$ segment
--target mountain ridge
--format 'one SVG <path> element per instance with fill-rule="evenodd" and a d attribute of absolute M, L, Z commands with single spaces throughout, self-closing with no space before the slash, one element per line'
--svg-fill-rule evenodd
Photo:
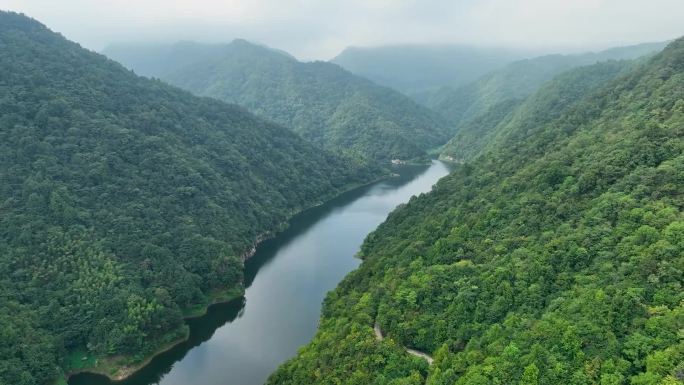
<path fill-rule="evenodd" d="M 178 67 L 162 76 L 164 80 L 198 94 L 242 105 L 259 115 L 290 128 L 307 139 L 321 146 L 356 157 L 387 162 L 393 159 L 427 159 L 427 151 L 446 142 L 450 136 L 450 127 L 440 116 L 397 92 L 356 76 L 334 64 L 323 62 L 300 62 L 265 47 L 244 42 L 212 46 L 222 52 L 209 59 L 202 58 L 190 64 L 180 63 Z M 169 61 L 156 59 L 152 53 L 149 60 Z M 197 43 L 194 47 L 207 47 Z"/>
<path fill-rule="evenodd" d="M 415 93 L 446 85 L 456 87 L 473 81 L 485 74 L 502 66 L 511 61 L 527 57 L 528 53 L 509 49 L 490 47 L 480 47 L 465 45 L 435 45 L 406 44 L 374 47 L 348 47 L 330 61 L 356 74 L 409 95 Z"/>
<path fill-rule="evenodd" d="M 439 113 L 452 123 L 457 125 L 468 121 L 495 105 L 504 102 L 508 99 L 524 99 L 553 77 L 571 69 L 610 60 L 630 60 L 645 56 L 651 55 L 662 49 L 666 42 L 636 44 L 632 46 L 616 47 L 601 51 L 567 55 L 556 54 L 548 55 L 511 62 L 500 69 L 490 72 L 473 82 L 458 88 L 446 87 L 413 95 L 414 99 Z"/>

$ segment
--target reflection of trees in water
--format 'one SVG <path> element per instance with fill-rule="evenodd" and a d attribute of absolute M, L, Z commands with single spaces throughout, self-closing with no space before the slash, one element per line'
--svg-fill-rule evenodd
<path fill-rule="evenodd" d="M 75 376 L 69 381 L 69 385 L 142 385 L 157 384 L 172 369 L 174 364 L 182 360 L 190 350 L 208 340 L 212 337 L 218 328 L 236 319 L 243 311 L 246 299 L 242 297 L 229 302 L 210 306 L 205 316 L 187 320 L 190 330 L 190 336 L 188 340 L 157 356 L 146 366 L 126 380 L 119 382 L 113 382 L 104 376 L 86 373 Z"/>
<path fill-rule="evenodd" d="M 394 177 L 386 179 L 381 182 L 349 191 L 327 202 L 323 205 L 311 208 L 302 213 L 297 215 L 290 220 L 288 228 L 281 233 L 277 237 L 266 240 L 260 244 L 255 255 L 246 262 L 245 269 L 245 286 L 250 287 L 259 270 L 270 262 L 280 249 L 288 244 L 298 236 L 335 211 L 346 206 L 367 194 L 370 190 L 377 189 L 392 191 L 410 182 L 423 172 L 427 171 L 427 166 L 406 165 L 394 168 L 395 172 L 401 172 Z"/>

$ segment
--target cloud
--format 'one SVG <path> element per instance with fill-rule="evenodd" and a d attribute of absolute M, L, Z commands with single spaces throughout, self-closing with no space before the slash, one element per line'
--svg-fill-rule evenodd
<path fill-rule="evenodd" d="M 647 41 L 665 40 L 684 34 L 684 1 L 680 0 L 348 0 L 143 0 L 0 0 L 0 8 L 24 12 L 87 47 L 98 50 L 113 42 L 196 40 L 211 42 L 229 41 L 238 36 L 286 50 L 301 58 L 329 58 L 348 45 L 374 45 L 408 43 L 450 43 L 500 45 L 526 47 L 553 47 L 576 50 Z"/>

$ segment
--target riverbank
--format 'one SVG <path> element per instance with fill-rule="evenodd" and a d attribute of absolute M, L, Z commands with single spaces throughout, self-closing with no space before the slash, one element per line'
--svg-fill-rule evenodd
<path fill-rule="evenodd" d="M 369 186 L 387 179 L 399 176 L 397 173 L 390 172 L 368 182 L 346 186 L 339 191 L 328 197 L 325 197 L 320 201 L 314 204 L 298 210 L 294 210 L 284 222 L 279 225 L 276 229 L 258 235 L 251 249 L 241 255 L 244 262 L 254 255 L 260 243 L 273 238 L 288 228 L 288 225 L 291 219 L 300 214 L 306 211 L 322 205 L 335 199 L 340 197 L 345 194 L 361 188 Z"/>
<path fill-rule="evenodd" d="M 187 329 L 183 336 L 168 343 L 163 345 L 153 353 L 149 355 L 143 360 L 137 363 L 130 363 L 130 357 L 122 356 L 117 356 L 102 358 L 95 358 L 94 366 L 70 371 L 65 376 L 67 380 L 73 376 L 82 373 L 90 373 L 104 376 L 115 382 L 122 381 L 126 379 L 147 365 L 157 356 L 172 349 L 176 346 L 188 340 L 189 336 L 189 332 Z M 94 358 L 83 357 L 89 360 Z"/>
<path fill-rule="evenodd" d="M 182 337 L 164 345 L 138 363 L 131 363 L 131 357 L 123 356 L 97 358 L 92 356 L 76 354 L 78 356 L 76 361 L 80 361 L 82 355 L 85 359 L 82 363 L 90 366 L 67 371 L 62 377 L 67 381 L 73 376 L 83 373 L 90 373 L 104 376 L 113 382 L 119 382 L 127 379 L 145 367 L 156 357 L 189 340 L 189 332 Z M 293 211 L 284 222 L 272 230 L 258 235 L 250 248 L 241 254 L 243 262 L 252 257 L 261 243 L 276 236 L 288 228 L 290 221 L 299 214 L 333 200 L 347 193 L 373 184 L 392 177 L 394 174 L 384 174 L 379 177 L 365 183 L 346 186 L 338 191 L 305 208 Z M 245 290 L 244 285 L 240 287 L 217 289 L 208 294 L 205 301 L 182 310 L 184 321 L 205 316 L 211 306 L 230 302 L 244 296 Z M 64 383 L 57 382 L 57 384 L 61 385 Z M 76 363 L 80 365 L 81 361 Z"/>
<path fill-rule="evenodd" d="M 187 342 L 190 336 L 189 330 L 186 330 L 183 336 L 163 345 L 152 353 L 139 362 L 131 363 L 131 358 L 126 356 L 119 356 L 100 358 L 84 355 L 82 356 L 85 362 L 91 364 L 91 366 L 68 371 L 64 376 L 66 382 L 57 382 L 56 385 L 60 385 L 67 384 L 68 379 L 76 375 L 83 373 L 88 373 L 101 375 L 106 377 L 113 382 L 119 382 L 125 380 L 147 366 L 156 357 L 174 348 L 179 345 Z M 208 295 L 207 300 L 201 304 L 196 305 L 183 311 L 183 319 L 186 321 L 205 316 L 211 306 L 230 302 L 240 298 L 244 295 L 244 288 L 232 288 L 230 289 L 221 289 L 213 291 Z M 75 353 L 77 359 L 80 354 Z"/>

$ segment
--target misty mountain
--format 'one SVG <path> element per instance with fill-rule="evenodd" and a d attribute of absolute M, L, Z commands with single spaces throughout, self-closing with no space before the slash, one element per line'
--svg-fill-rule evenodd
<path fill-rule="evenodd" d="M 549 55 L 512 62 L 499 70 L 493 71 L 468 84 L 456 88 L 447 86 L 437 89 L 413 95 L 415 100 L 439 113 L 457 126 L 491 109 L 501 103 L 507 102 L 511 99 L 518 100 L 524 99 L 535 91 L 544 83 L 561 73 L 574 68 L 608 60 L 634 59 L 643 56 L 653 54 L 663 49 L 665 42 L 649 43 L 609 49 L 601 52 L 569 55 Z"/>
<path fill-rule="evenodd" d="M 440 116 L 399 93 L 352 74 L 335 64 L 324 62 L 300 62 L 285 53 L 241 40 L 237 40 L 229 44 L 206 45 L 186 43 L 146 50 L 134 47 L 128 51 L 123 47 L 105 50 L 105 54 L 135 70 L 156 77 L 202 96 L 207 96 L 242 105 L 256 114 L 293 129 L 303 137 L 326 148 L 359 157 L 386 161 L 392 159 L 424 159 L 428 150 L 444 144 L 450 137 L 449 127 Z"/>
<path fill-rule="evenodd" d="M 102 53 L 109 57 L 113 58 L 128 67 L 135 70 L 137 74 L 141 76 L 162 78 L 192 64 L 220 59 L 225 52 L 216 45 L 200 44 L 188 41 L 181 41 L 174 44 L 165 45 L 161 44 L 113 44 L 106 47 Z M 270 50 L 295 59 L 285 52 L 262 46 L 262 48 Z M 250 44 L 243 40 L 239 40 L 240 43 Z"/>
<path fill-rule="evenodd" d="M 375 82 L 409 94 L 446 86 L 457 87 L 472 82 L 481 76 L 510 62 L 528 56 L 525 52 L 508 49 L 484 48 L 454 45 L 399 45 L 395 46 L 369 47 L 348 47 L 331 61 L 356 74 L 367 78 Z"/>

